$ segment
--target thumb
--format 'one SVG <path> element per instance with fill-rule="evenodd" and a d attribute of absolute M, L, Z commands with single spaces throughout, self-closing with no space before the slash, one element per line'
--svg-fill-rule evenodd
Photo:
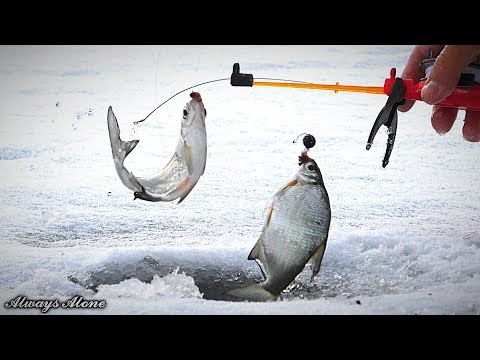
<path fill-rule="evenodd" d="M 421 92 L 422 101 L 432 105 L 442 101 L 451 94 L 457 85 L 460 78 L 461 73 L 469 63 L 475 60 L 476 56 L 480 51 L 480 46 L 462 45 L 446 45 L 436 59 L 429 77 Z"/>

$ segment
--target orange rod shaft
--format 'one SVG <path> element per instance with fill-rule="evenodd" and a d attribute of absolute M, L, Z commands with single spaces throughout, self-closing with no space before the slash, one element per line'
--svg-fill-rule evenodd
<path fill-rule="evenodd" d="M 317 89 L 315 90 L 331 90 L 336 92 L 340 91 L 355 92 L 367 93 L 372 94 L 385 94 L 383 87 L 371 86 L 361 86 L 339 85 L 338 83 L 334 85 L 319 84 L 309 83 L 298 83 L 276 82 L 262 82 L 254 81 L 252 85 L 257 86 L 287 87 L 292 88 Z"/>

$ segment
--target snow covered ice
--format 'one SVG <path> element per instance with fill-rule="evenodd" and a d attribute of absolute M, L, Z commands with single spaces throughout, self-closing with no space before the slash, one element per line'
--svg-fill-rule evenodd
<path fill-rule="evenodd" d="M 112 161 L 106 119 L 108 105 L 114 107 L 124 139 L 141 139 L 125 162 L 134 175 L 147 176 L 167 163 L 176 144 L 184 104 L 189 100 L 188 90 L 168 102 L 143 123 L 132 125 L 173 94 L 197 83 L 230 76 L 234 62 L 241 64 L 241 71 L 255 76 L 334 84 L 381 86 L 394 66 L 400 75 L 413 46 L 111 46 L 0 46 L 0 314 L 41 314 L 40 309 L 7 309 L 3 304 L 20 295 L 33 299 L 69 299 L 75 296 L 108 302 L 105 309 L 50 309 L 50 314 L 480 314 L 480 145 L 462 139 L 463 111 L 448 134 L 438 137 L 430 123 L 431 106 L 418 102 L 408 113 L 399 113 L 396 142 L 387 168 L 381 168 L 387 136 L 384 126 L 380 129 L 369 152 L 364 149 L 373 122 L 386 101 L 387 96 L 310 90 L 254 87 L 231 87 L 227 80 L 191 89 L 201 94 L 207 111 L 208 156 L 205 174 L 182 204 L 133 201 L 133 195 L 119 180 Z M 331 229 L 322 267 L 313 284 L 307 267 L 276 303 L 234 302 L 222 295 L 226 290 L 262 280 L 259 269 L 247 256 L 262 230 L 265 204 L 277 188 L 295 173 L 301 145 L 291 143 L 302 133 L 314 134 L 317 144 L 308 154 L 319 163 L 332 207 Z"/>

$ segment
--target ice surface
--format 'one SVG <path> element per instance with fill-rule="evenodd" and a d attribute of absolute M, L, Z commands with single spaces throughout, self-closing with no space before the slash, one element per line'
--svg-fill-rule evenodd
<path fill-rule="evenodd" d="M 67 299 L 76 295 L 108 301 L 106 309 L 52 309 L 47 313 L 158 314 L 480 314 L 480 200 L 479 143 L 468 143 L 461 137 L 463 111 L 450 132 L 440 138 L 430 126 L 430 106 L 418 102 L 411 111 L 399 114 L 398 136 L 387 168 L 381 168 L 387 136 L 381 128 L 368 152 L 364 148 L 373 123 L 387 96 L 276 88 L 232 88 L 226 80 L 192 89 L 201 93 L 207 112 L 208 154 L 206 172 L 187 199 L 180 204 L 133 201 L 133 194 L 120 183 L 112 161 L 106 121 L 108 105 L 113 107 L 125 140 L 141 139 L 125 164 L 137 176 L 147 175 L 166 164 L 175 149 L 184 104 L 189 100 L 188 91 L 172 99 L 142 124 L 133 125 L 161 102 L 182 89 L 204 81 L 229 77 L 234 63 L 239 61 L 242 71 L 255 76 L 334 84 L 382 86 L 393 66 L 400 75 L 412 46 L 0 46 L 0 298 L 2 314 L 41 314 L 38 309 L 6 309 L 2 304 L 21 294 L 33 299 Z M 256 264 L 246 259 L 263 226 L 265 203 L 276 190 L 295 173 L 302 145 L 291 142 L 304 132 L 313 134 L 318 142 L 309 154 L 320 166 L 332 206 L 331 230 L 322 267 L 313 284 L 309 283 L 310 271 L 307 267 L 277 302 L 265 304 L 234 302 L 223 294 L 229 289 L 262 280 Z"/>

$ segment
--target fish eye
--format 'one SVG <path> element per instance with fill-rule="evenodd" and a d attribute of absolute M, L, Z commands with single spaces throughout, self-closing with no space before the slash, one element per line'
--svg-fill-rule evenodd
<path fill-rule="evenodd" d="M 207 116 L 207 111 L 208 110 L 204 109 L 205 116 Z"/>
<path fill-rule="evenodd" d="M 187 110 L 185 108 L 183 111 L 183 117 L 186 117 L 188 114 Z"/>
<path fill-rule="evenodd" d="M 314 171 L 314 166 L 311 164 L 310 163 L 307 167 L 308 170 L 310 171 Z"/>

